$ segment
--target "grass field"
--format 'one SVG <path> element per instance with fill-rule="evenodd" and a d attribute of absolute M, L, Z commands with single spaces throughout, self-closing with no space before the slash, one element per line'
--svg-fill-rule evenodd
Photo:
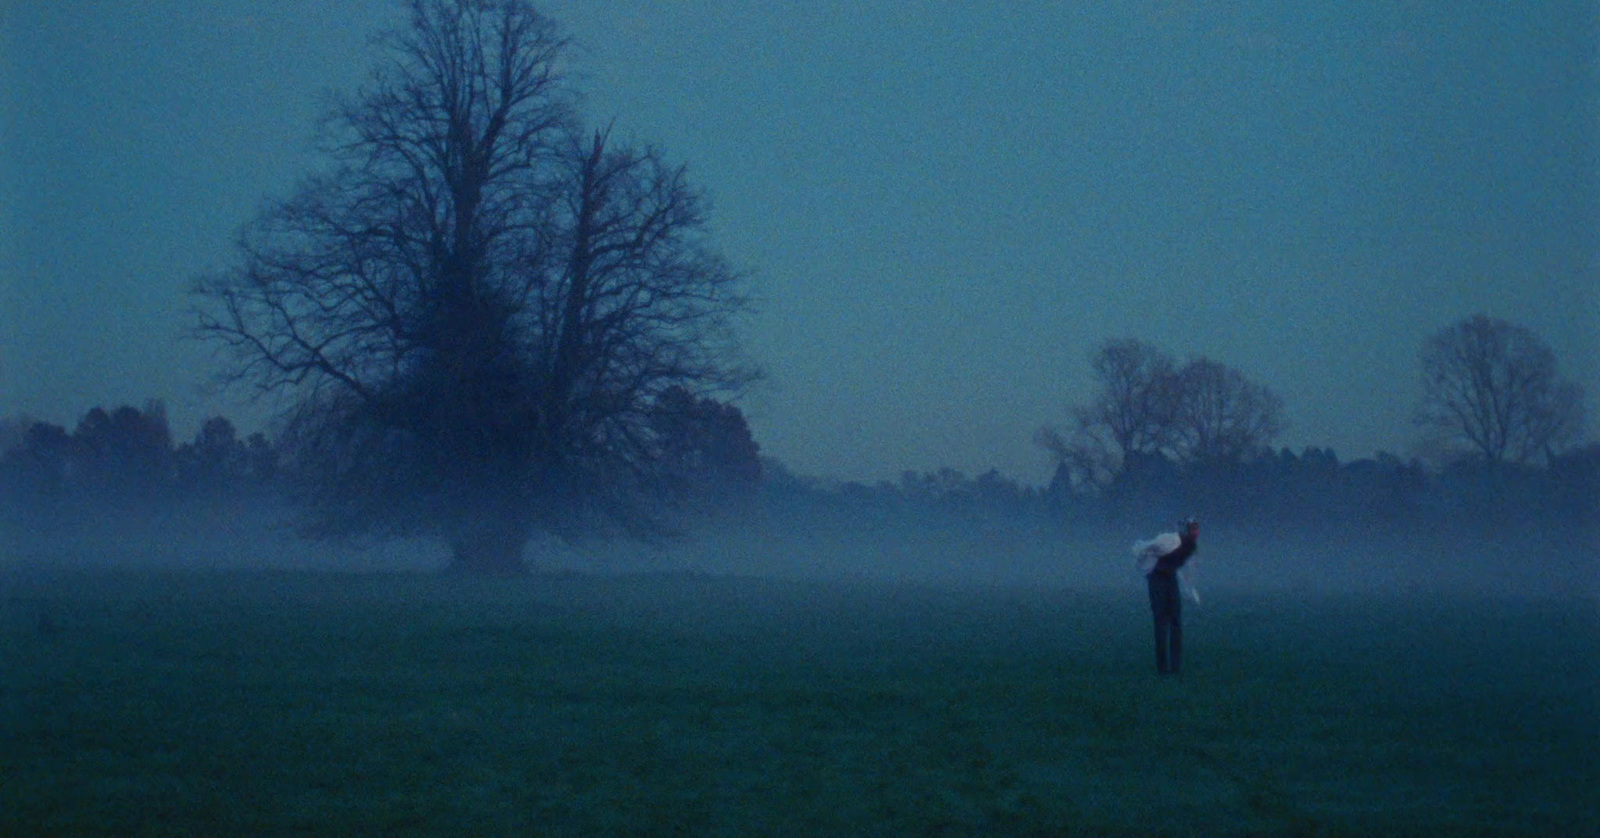
<path fill-rule="evenodd" d="M 1187 671 L 1180 681 L 1155 678 L 1143 590 L 1103 593 L 1005 588 L 970 590 L 686 576 L 548 576 L 508 582 L 388 575 L 251 572 L 8 572 L 0 583 L 0 835 L 448 834 L 453 835 L 1600 835 L 1599 618 L 1593 602 L 1273 596 L 1212 592 L 1204 608 L 1189 611 Z"/>

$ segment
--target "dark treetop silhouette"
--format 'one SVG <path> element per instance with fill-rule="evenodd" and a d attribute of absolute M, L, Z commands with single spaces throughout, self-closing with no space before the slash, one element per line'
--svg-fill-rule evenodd
<path fill-rule="evenodd" d="M 1579 386 L 1559 377 L 1554 352 L 1531 330 L 1480 313 L 1438 331 L 1425 342 L 1421 353 L 1422 391 L 1415 418 L 1416 423 L 1432 435 L 1435 442 L 1447 448 L 1464 448 L 1494 469 L 1505 463 L 1523 464 L 1541 458 L 1550 463 L 1571 443 L 1581 438 L 1583 426 L 1583 392 Z"/>
<path fill-rule="evenodd" d="M 707 243 L 705 204 L 678 168 L 651 149 L 628 148 L 578 125 L 573 93 L 559 74 L 567 47 L 554 24 L 521 0 L 412 0 L 408 26 L 380 40 L 385 55 L 367 87 L 338 106 L 325 128 L 334 166 L 264 213 L 241 238 L 241 265 L 199 283 L 200 331 L 233 350 L 229 377 L 292 395 L 284 439 L 313 531 L 326 534 L 435 535 L 449 542 L 457 570 L 508 574 L 523 571 L 522 547 L 534 532 L 565 534 L 599 520 L 636 528 L 651 523 L 644 497 L 658 453 L 659 395 L 677 388 L 698 393 L 733 390 L 750 378 L 740 364 L 730 322 L 745 307 L 740 278 Z"/>
<path fill-rule="evenodd" d="M 1243 463 L 1267 451 L 1285 425 L 1282 400 L 1268 388 L 1248 379 L 1241 371 L 1200 355 L 1179 368 L 1167 352 L 1142 340 L 1127 338 L 1103 341 L 1090 358 L 1098 388 L 1089 404 L 1073 409 L 1074 427 L 1066 433 L 1051 427 L 1040 428 L 1034 440 L 1057 460 L 1058 470 L 1071 484 L 1100 490 L 1122 481 L 1137 480 L 1158 461 L 1169 460 L 1190 465 L 1222 465 Z"/>

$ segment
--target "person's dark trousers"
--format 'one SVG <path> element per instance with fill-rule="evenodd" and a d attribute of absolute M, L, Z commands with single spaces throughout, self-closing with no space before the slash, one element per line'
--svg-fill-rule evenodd
<path fill-rule="evenodd" d="M 1151 606 L 1154 617 L 1157 671 L 1161 674 L 1176 674 L 1180 669 L 1182 653 L 1181 600 L 1176 575 L 1172 573 L 1153 572 L 1147 575 L 1147 581 Z"/>

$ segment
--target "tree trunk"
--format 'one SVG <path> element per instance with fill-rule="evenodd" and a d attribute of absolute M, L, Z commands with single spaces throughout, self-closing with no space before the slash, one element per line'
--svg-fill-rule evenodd
<path fill-rule="evenodd" d="M 458 574 L 488 576 L 525 576 L 529 570 L 522 554 L 528 537 L 527 528 L 519 522 L 508 518 L 475 521 L 449 540 L 453 555 L 447 571 Z"/>

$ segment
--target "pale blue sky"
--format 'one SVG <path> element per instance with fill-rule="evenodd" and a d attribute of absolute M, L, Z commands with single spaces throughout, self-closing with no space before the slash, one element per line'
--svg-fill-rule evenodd
<path fill-rule="evenodd" d="M 871 480 L 944 465 L 1044 482 L 1050 466 L 1029 438 L 1087 394 L 1087 352 L 1104 337 L 1135 336 L 1230 363 L 1283 395 L 1291 423 L 1284 444 L 1332 446 L 1346 459 L 1409 446 L 1419 343 L 1432 331 L 1479 310 L 1533 327 L 1555 347 L 1568 376 L 1600 390 L 1600 201 L 1595 12 L 1589 3 L 1412 2 L 802 3 L 615 1 L 543 3 L 583 47 L 575 56 L 592 116 L 685 162 L 714 200 L 716 229 L 729 256 L 752 272 L 760 307 L 745 334 L 769 381 L 742 403 L 765 450 L 802 472 Z M 365 38 L 394 16 L 389 2 L 0 2 L 0 414 L 28 413 L 67 424 L 92 405 L 165 398 L 181 435 L 218 410 L 253 425 L 258 412 L 204 390 L 207 349 L 182 340 L 186 289 L 196 273 L 226 264 L 232 232 L 315 163 L 308 150 L 321 91 L 357 84 L 370 65 Z"/>

